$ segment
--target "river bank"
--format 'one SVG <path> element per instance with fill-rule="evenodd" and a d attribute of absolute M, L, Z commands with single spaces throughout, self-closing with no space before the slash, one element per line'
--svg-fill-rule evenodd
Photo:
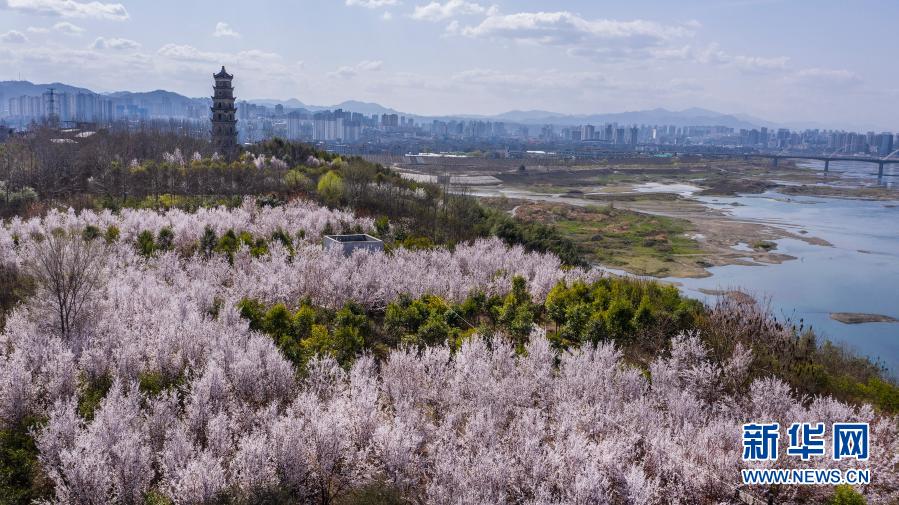
<path fill-rule="evenodd" d="M 604 265 L 625 272 L 656 277 L 679 286 L 684 293 L 712 304 L 723 293 L 741 293 L 766 303 L 779 319 L 814 329 L 819 336 L 843 344 L 882 363 L 894 376 L 899 368 L 899 324 L 890 321 L 899 318 L 899 306 L 895 304 L 899 275 L 899 191 L 862 173 L 844 172 L 821 173 L 810 167 L 767 172 L 757 167 L 734 177 L 765 180 L 763 192 L 729 194 L 718 185 L 719 194 L 709 195 L 702 177 L 673 177 L 669 174 L 647 181 L 644 173 L 629 181 L 629 175 L 617 174 L 609 184 L 597 184 L 594 178 L 574 184 L 577 179 L 570 171 L 562 178 L 566 183 L 548 187 L 509 186 L 479 187 L 469 193 L 506 202 L 507 209 L 528 218 L 549 213 L 559 204 L 574 207 L 607 207 L 673 219 L 688 225 L 680 231 L 700 252 L 675 254 L 656 265 L 645 260 L 651 256 L 642 243 L 630 248 L 630 254 L 644 257 L 639 262 L 620 254 L 617 261 L 599 261 Z M 540 184 L 546 184 L 548 176 L 541 173 Z"/>

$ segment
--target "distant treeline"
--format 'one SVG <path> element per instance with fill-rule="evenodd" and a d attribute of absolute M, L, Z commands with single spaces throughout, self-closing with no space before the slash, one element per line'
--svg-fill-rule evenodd
<path fill-rule="evenodd" d="M 179 207 L 190 209 L 207 205 L 236 205 L 246 195 L 267 195 L 275 203 L 299 196 L 333 207 L 350 207 L 359 214 L 387 220 L 400 242 L 419 247 L 454 244 L 488 236 L 497 236 L 510 244 L 520 244 L 531 250 L 556 253 L 567 265 L 584 265 L 575 245 L 549 226 L 519 222 L 506 213 L 485 207 L 469 195 L 446 192 L 440 186 L 408 180 L 388 168 L 356 157 L 345 158 L 304 144 L 275 139 L 247 147 L 229 159 L 219 156 L 206 140 L 152 128 L 136 131 L 100 130 L 86 137 L 47 128 L 36 130 L 27 136 L 11 139 L 0 147 L 0 217 L 38 215 L 53 206 L 70 206 L 74 208 Z"/>

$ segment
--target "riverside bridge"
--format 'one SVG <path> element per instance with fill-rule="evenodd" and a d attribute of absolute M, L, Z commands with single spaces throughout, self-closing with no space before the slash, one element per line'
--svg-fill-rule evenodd
<path fill-rule="evenodd" d="M 774 166 L 778 166 L 780 159 L 786 159 L 813 160 L 824 162 L 824 170 L 828 172 L 831 161 L 842 161 L 865 162 L 878 165 L 878 178 L 884 177 L 884 167 L 888 164 L 899 164 L 899 149 L 883 157 L 839 155 L 834 154 L 828 155 L 810 155 L 783 153 L 764 154 L 760 153 L 744 154 L 744 159 L 748 159 L 752 157 L 759 158 L 771 159 Z"/>

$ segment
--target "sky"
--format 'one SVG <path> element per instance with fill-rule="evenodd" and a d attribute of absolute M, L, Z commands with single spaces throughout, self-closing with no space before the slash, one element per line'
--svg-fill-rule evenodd
<path fill-rule="evenodd" d="M 899 131 L 899 43 L 893 23 L 899 18 L 899 2 L 892 0 L 629 0 L 265 0 L 243 1 L 215 0 L 0 0 L 0 80 L 23 79 L 38 83 L 63 82 L 103 92 L 165 89 L 194 97 L 211 94 L 211 75 L 224 64 L 234 74 L 238 98 L 298 99 L 306 104 L 329 105 L 352 99 L 375 102 L 405 112 L 426 115 L 459 114 L 496 114 L 511 110 L 543 110 L 575 114 L 622 112 L 660 107 L 675 110 L 700 107 L 727 113 L 744 113 L 778 123 L 852 129 Z"/>

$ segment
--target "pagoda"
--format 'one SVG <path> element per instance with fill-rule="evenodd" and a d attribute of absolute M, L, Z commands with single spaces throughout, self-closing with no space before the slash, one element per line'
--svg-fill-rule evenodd
<path fill-rule="evenodd" d="M 212 127 L 212 141 L 219 154 L 230 158 L 235 154 L 237 147 L 236 113 L 234 91 L 232 84 L 233 75 L 227 73 L 223 65 L 220 72 L 213 76 L 215 80 L 211 121 Z"/>

